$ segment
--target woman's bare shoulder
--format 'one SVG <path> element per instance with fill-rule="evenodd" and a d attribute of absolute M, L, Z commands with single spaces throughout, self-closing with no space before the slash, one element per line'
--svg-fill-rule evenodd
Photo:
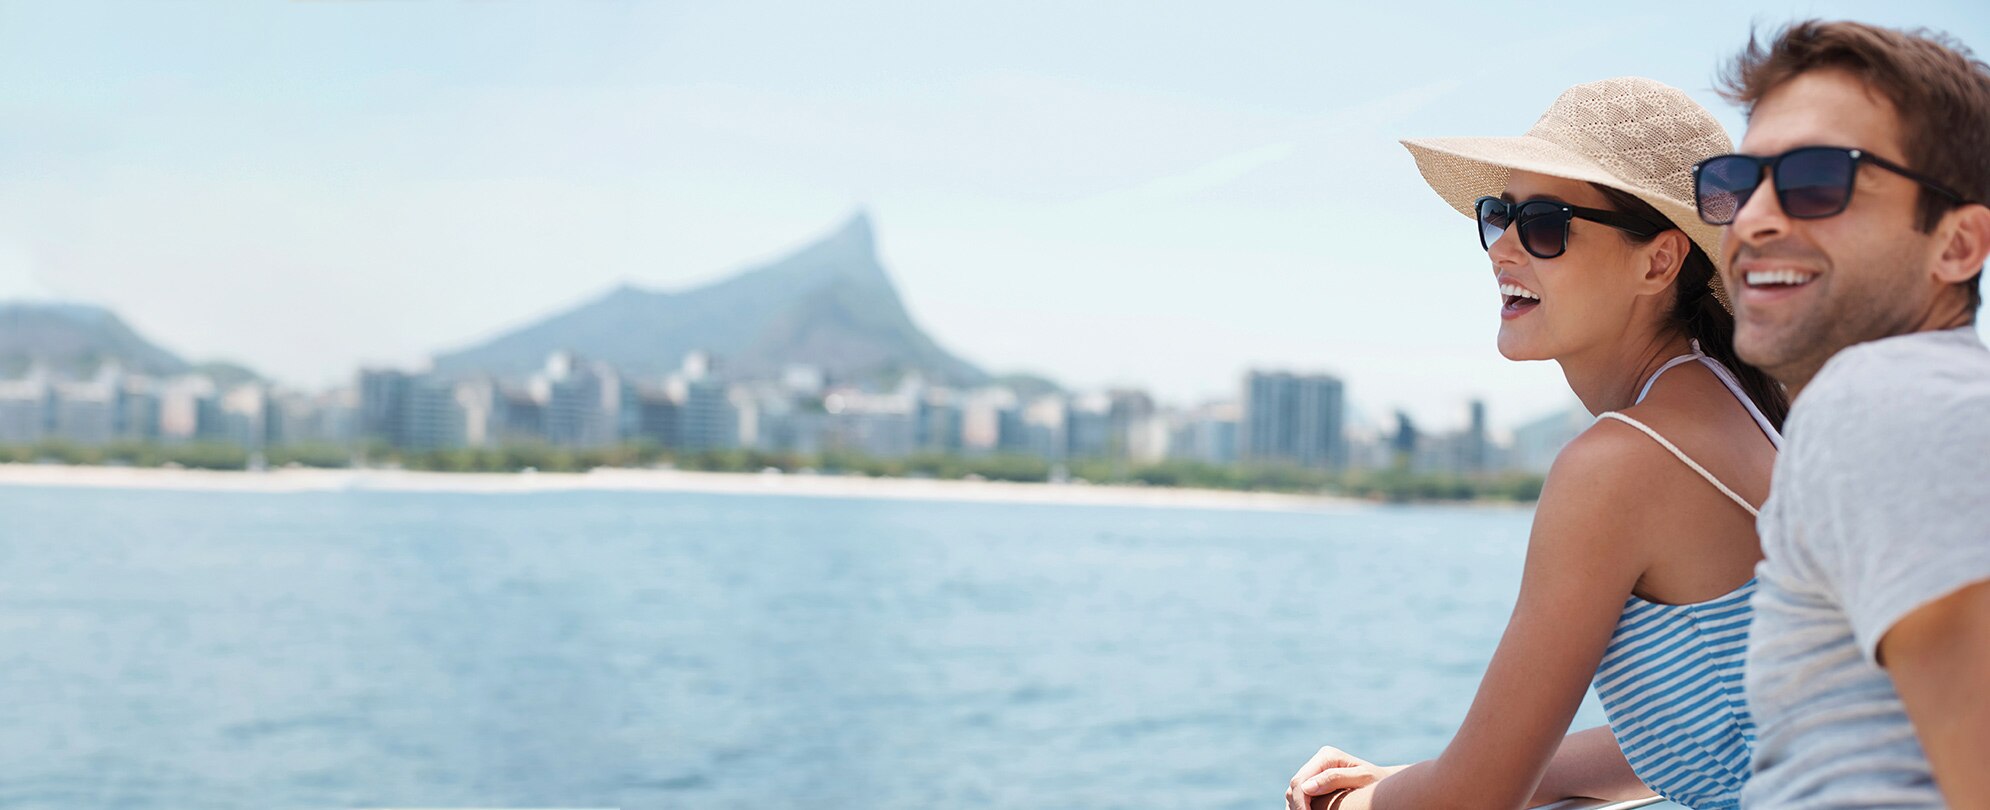
<path fill-rule="evenodd" d="M 1677 465 L 1666 450 L 1632 426 L 1616 420 L 1601 419 L 1566 445 L 1553 462 L 1536 509 L 1534 543 L 1576 551 L 1601 544 L 1610 555 L 1635 563 L 1642 555 L 1625 555 L 1627 548 L 1633 546 L 1660 513 L 1651 506 L 1663 500 L 1662 489 L 1669 484 L 1665 464 Z"/>
<path fill-rule="evenodd" d="M 1595 495 L 1618 491 L 1632 491 L 1649 482 L 1650 475 L 1671 457 L 1669 452 L 1634 426 L 1613 418 L 1600 418 L 1572 440 L 1556 456 L 1548 474 L 1547 487 L 1551 489 L 1559 482 L 1562 490 L 1585 495 Z"/>

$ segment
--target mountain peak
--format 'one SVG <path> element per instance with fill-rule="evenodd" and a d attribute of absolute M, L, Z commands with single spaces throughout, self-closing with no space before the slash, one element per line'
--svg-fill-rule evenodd
<path fill-rule="evenodd" d="M 853 212 L 839 231 L 842 234 L 861 234 L 863 238 L 867 240 L 871 239 L 873 229 L 867 209 L 860 207 Z"/>
<path fill-rule="evenodd" d="M 536 368 L 550 350 L 569 349 L 610 362 L 632 374 L 657 374 L 677 368 L 686 352 L 698 349 L 719 354 L 736 373 L 772 375 L 791 365 L 810 365 L 839 377 L 858 378 L 887 369 L 917 369 L 931 379 L 972 383 L 986 378 L 985 373 L 940 348 L 914 324 L 877 254 L 872 223 L 867 213 L 859 209 L 839 227 L 771 262 L 694 289 L 653 293 L 625 284 L 584 305 L 500 335 L 484 343 L 435 357 L 435 368 L 446 373 L 473 371 L 508 374 Z"/>
<path fill-rule="evenodd" d="M 866 212 L 859 209 L 837 229 L 797 251 L 789 261 L 800 259 L 809 264 L 818 264 L 847 269 L 865 266 L 882 269 L 877 256 L 875 236 L 871 220 Z M 777 264 L 788 264 L 786 260 Z"/>

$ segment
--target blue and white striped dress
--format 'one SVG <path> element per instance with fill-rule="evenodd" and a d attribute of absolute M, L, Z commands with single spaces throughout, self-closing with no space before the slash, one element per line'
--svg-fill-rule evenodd
<path fill-rule="evenodd" d="M 1695 810 L 1724 810 L 1737 807 L 1740 791 L 1748 776 L 1756 731 L 1743 694 L 1743 668 L 1755 582 L 1753 578 L 1735 591 L 1708 602 L 1669 606 L 1630 596 L 1593 684 L 1616 737 L 1634 771 L 1645 784 L 1668 799 Z"/>
<path fill-rule="evenodd" d="M 1743 692 L 1743 669 L 1756 582 L 1753 578 L 1733 591 L 1709 601 L 1678 605 L 1654 603 L 1633 595 L 1628 598 L 1593 683 L 1613 731 L 1632 769 L 1647 786 L 1671 801 L 1696 810 L 1730 810 L 1739 806 L 1740 791 L 1748 777 L 1756 732 Z M 1696 341 L 1693 353 L 1669 361 L 1637 397 L 1640 402 L 1660 373 L 1682 362 L 1702 361 L 1748 409 L 1772 444 L 1780 448 L 1780 436 L 1724 366 L 1701 353 Z M 1752 514 L 1755 509 L 1656 432 L 1623 414 L 1605 413 L 1646 433 Z"/>

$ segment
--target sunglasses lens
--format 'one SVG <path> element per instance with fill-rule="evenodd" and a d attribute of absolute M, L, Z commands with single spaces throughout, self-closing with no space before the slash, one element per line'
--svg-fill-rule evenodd
<path fill-rule="evenodd" d="M 1479 200 L 1476 205 L 1477 219 L 1483 248 L 1488 250 L 1501 236 L 1510 223 L 1511 206 L 1501 200 L 1488 198 Z"/>
<path fill-rule="evenodd" d="M 1849 201 L 1855 164 L 1849 153 L 1839 149 L 1818 149 L 1792 151 L 1777 164 L 1775 181 L 1781 203 L 1787 215 L 1799 218 L 1827 217 L 1841 212 Z"/>
<path fill-rule="evenodd" d="M 1537 258 L 1554 258 L 1562 254 L 1565 250 L 1570 217 L 1560 206 L 1551 202 L 1530 202 L 1522 205 L 1516 217 L 1520 224 L 1520 234 L 1523 245 L 1528 252 Z"/>
<path fill-rule="evenodd" d="M 1759 164 L 1751 157 L 1734 155 L 1714 158 L 1703 164 L 1696 178 L 1697 202 L 1700 216 L 1707 224 L 1724 225 L 1731 223 L 1741 208 L 1745 206 L 1760 181 Z"/>

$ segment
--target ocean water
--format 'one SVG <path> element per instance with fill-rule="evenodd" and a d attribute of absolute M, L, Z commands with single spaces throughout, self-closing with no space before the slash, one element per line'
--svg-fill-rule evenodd
<path fill-rule="evenodd" d="M 1461 719 L 1515 597 L 1530 511 L 1504 508 L 1376 508 L 1290 513 L 634 493 L 495 495 L 373 492 L 277 495 L 0 487 L 0 808 L 242 808 L 471 807 L 1276 808 L 1289 775 L 1323 743 L 1391 763 L 1435 754 Z M 1592 700 L 1577 722 L 1603 722 Z"/>

